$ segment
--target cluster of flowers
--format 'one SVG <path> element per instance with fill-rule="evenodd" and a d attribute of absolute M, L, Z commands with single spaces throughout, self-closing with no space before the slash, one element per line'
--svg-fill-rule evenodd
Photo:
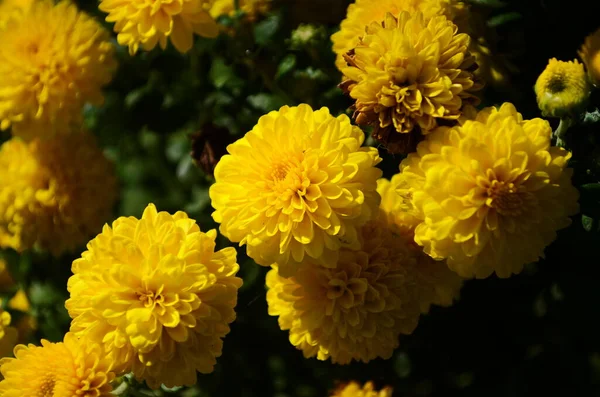
<path fill-rule="evenodd" d="M 340 87 L 355 101 L 353 118 L 358 125 L 369 126 L 390 152 L 408 154 L 391 180 L 382 178 L 378 149 L 364 146 L 365 134 L 345 115 L 333 116 L 326 107 L 315 111 L 308 104 L 282 108 L 261 117 L 253 130 L 227 148 L 228 152 L 217 164 L 210 198 L 221 233 L 242 246 L 257 264 L 271 268 L 266 277 L 268 309 L 304 356 L 341 364 L 390 357 L 399 344 L 399 335 L 412 333 L 432 305 L 449 306 L 457 299 L 464 278 L 508 277 L 542 256 L 545 248 L 578 210 L 578 193 L 571 183 L 570 152 L 551 145 L 552 131 L 548 122 L 541 119 L 524 120 L 511 103 L 477 112 L 475 92 L 481 87 L 477 70 L 484 42 L 470 43 L 469 8 L 461 1 L 356 0 L 333 40 L 343 78 Z M 1 359 L 0 397 L 44 394 L 109 396 L 114 378 L 129 371 L 153 388 L 195 384 L 196 372 L 211 373 L 233 320 L 240 280 L 235 248 L 215 250 L 216 231 L 203 232 L 185 213 L 158 212 L 151 203 L 140 218 L 122 217 L 102 229 L 73 264 L 66 307 L 73 320 L 63 342 L 15 347 L 15 358 Z M 72 4 L 41 1 L 15 6 L 0 26 L 0 123 L 15 136 L 0 148 L 0 246 L 22 251 L 36 246 L 57 255 L 81 245 L 110 217 L 117 189 L 113 170 L 90 134 L 81 129 L 81 107 L 86 103 L 102 103 L 102 87 L 110 81 L 116 66 L 108 32 Z M 212 38 L 219 30 L 209 11 L 216 1 L 178 0 L 151 3 L 139 0 L 102 0 L 99 7 L 115 25 L 118 43 L 128 46 L 131 54 L 171 43 L 182 53 L 192 48 L 194 33 Z M 350 384 L 334 393 L 338 396 L 390 396 L 389 387 L 377 393 L 372 384 Z M 248 0 L 242 5 L 258 12 L 266 3 Z M 3 329 L 9 330 L 10 318 L 1 317 Z"/>
<path fill-rule="evenodd" d="M 111 396 L 112 380 L 129 371 L 152 387 L 194 385 L 197 371 L 210 373 L 222 348 L 222 340 L 235 316 L 234 308 L 242 281 L 237 276 L 236 249 L 228 248 L 215 252 L 216 231 L 201 232 L 197 224 L 181 211 L 173 215 L 158 211 L 151 203 L 140 219 L 122 217 L 101 229 L 110 216 L 117 197 L 117 182 L 113 166 L 104 156 L 93 135 L 82 127 L 82 110 L 85 104 L 100 105 L 103 100 L 102 89 L 111 81 L 117 66 L 114 47 L 109 34 L 98 22 L 68 1 L 5 1 L 0 5 L 0 127 L 14 136 L 0 147 L 0 248 L 11 248 L 19 252 L 31 249 L 45 250 L 56 256 L 80 247 L 93 235 L 103 231 L 89 243 L 80 260 L 74 261 L 68 287 L 71 297 L 66 303 L 73 324 L 61 343 L 41 342 L 41 346 L 19 345 L 13 349 L 15 358 L 8 357 L 15 344 L 25 342 L 35 324 L 24 314 L 13 327 L 9 311 L 0 311 L 1 373 L 0 396 L 60 395 Z M 102 2 L 100 8 L 109 11 L 108 21 L 117 19 L 118 40 L 135 52 L 139 46 L 148 49 L 158 43 L 165 47 L 167 37 L 183 53 L 192 45 L 192 32 L 216 36 L 216 24 L 202 0 L 165 2 L 163 9 L 155 10 L 143 2 Z M 28 312 L 28 302 L 24 291 L 18 291 L 6 306 L 13 311 Z M 214 3 L 228 12 L 222 1 Z M 6 263 L 1 262 L 4 275 Z"/>

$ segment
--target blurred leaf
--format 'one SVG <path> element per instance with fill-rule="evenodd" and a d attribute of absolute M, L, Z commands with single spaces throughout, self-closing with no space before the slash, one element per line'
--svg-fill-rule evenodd
<path fill-rule="evenodd" d="M 259 93 L 259 94 L 248 96 L 247 101 L 254 107 L 262 112 L 266 113 L 270 111 L 278 109 L 285 105 L 285 101 L 273 94 Z"/>
<path fill-rule="evenodd" d="M 522 18 L 521 14 L 517 12 L 510 12 L 502 14 L 493 17 L 488 20 L 487 23 L 488 26 L 494 28 L 512 21 L 518 20 Z"/>
<path fill-rule="evenodd" d="M 469 0 L 469 2 L 474 4 L 497 8 L 505 7 L 507 5 L 505 2 L 498 0 Z"/>
<path fill-rule="evenodd" d="M 272 40 L 280 25 L 280 21 L 281 17 L 275 14 L 260 22 L 254 25 L 254 34 L 255 42 L 259 45 L 263 46 L 267 44 Z"/>
<path fill-rule="evenodd" d="M 238 77 L 232 67 L 226 64 L 225 59 L 218 57 L 213 60 L 211 68 L 209 73 L 209 77 L 213 85 L 217 88 L 222 88 L 226 87 L 233 88 L 238 88 L 244 85 L 244 81 Z"/>
<path fill-rule="evenodd" d="M 280 63 L 275 77 L 276 79 L 286 74 L 292 70 L 295 67 L 296 63 L 296 55 L 294 54 L 288 54 Z"/>
<path fill-rule="evenodd" d="M 410 357 L 405 352 L 401 352 L 396 355 L 394 362 L 394 368 L 397 375 L 401 378 L 406 378 L 411 375 L 412 367 Z"/>

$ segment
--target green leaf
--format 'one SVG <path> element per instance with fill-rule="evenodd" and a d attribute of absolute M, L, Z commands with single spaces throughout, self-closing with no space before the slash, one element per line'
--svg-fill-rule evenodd
<path fill-rule="evenodd" d="M 498 15 L 491 18 L 487 21 L 487 25 L 490 27 L 497 27 L 499 26 L 522 18 L 521 14 L 517 12 L 509 12 L 502 14 Z"/>
<path fill-rule="evenodd" d="M 276 79 L 281 77 L 289 72 L 295 67 L 297 59 L 295 54 L 288 54 L 280 63 L 275 77 Z"/>
<path fill-rule="evenodd" d="M 496 8 L 506 7 L 504 6 L 508 5 L 504 2 L 499 0 L 470 0 L 470 2 L 474 4 L 479 5 Z"/>
<path fill-rule="evenodd" d="M 258 23 L 254 27 L 254 36 L 255 42 L 259 45 L 263 46 L 269 43 L 275 35 L 279 28 L 280 24 L 280 17 L 277 15 L 273 15 L 268 18 Z"/>
<path fill-rule="evenodd" d="M 226 64 L 223 58 L 218 57 L 213 60 L 209 74 L 210 80 L 215 87 L 220 89 L 226 87 L 235 89 L 243 86 L 244 82 L 241 78 L 237 76 L 234 70 L 231 66 Z"/>
<path fill-rule="evenodd" d="M 248 96 L 247 100 L 250 104 L 250 105 L 263 112 L 267 112 L 278 109 L 282 106 L 285 105 L 285 101 L 284 101 L 276 95 L 264 93 L 259 93 L 259 94 Z"/>

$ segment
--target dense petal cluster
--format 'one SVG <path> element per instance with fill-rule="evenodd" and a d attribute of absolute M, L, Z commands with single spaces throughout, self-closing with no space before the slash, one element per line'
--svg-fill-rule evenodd
<path fill-rule="evenodd" d="M 99 7 L 101 11 L 108 13 L 106 21 L 115 22 L 114 31 L 118 33 L 117 39 L 120 45 L 128 46 L 130 55 L 134 55 L 140 47 L 147 51 L 152 50 L 158 43 L 162 49 L 166 48 L 168 39 L 180 53 L 185 53 L 192 48 L 194 34 L 206 37 L 217 37 L 219 27 L 206 9 L 207 0 L 157 0 L 153 1 L 139 0 L 101 0 Z"/>
<path fill-rule="evenodd" d="M 376 182 L 382 173 L 376 166 L 381 160 L 375 147 L 361 147 L 365 136 L 358 127 L 352 126 L 347 116 L 332 117 L 326 107 L 314 112 L 307 104 L 296 107 L 283 107 L 260 118 L 258 124 L 241 139 L 227 147 L 229 154 L 222 157 L 215 170 L 216 183 L 210 187 L 210 196 L 214 209 L 213 218 L 220 223 L 220 231 L 232 241 L 247 245 L 248 255 L 261 265 L 268 266 L 277 263 L 283 277 L 291 276 L 304 261 L 316 261 L 327 267 L 335 267 L 340 247 L 359 248 L 358 229 L 376 213 L 380 198 L 376 192 Z"/>
<path fill-rule="evenodd" d="M 304 353 L 305 357 L 316 357 L 320 360 L 331 359 L 332 363 L 347 364 L 354 360 L 365 362 L 378 358 L 389 358 L 398 344 L 398 335 L 412 333 L 418 322 L 420 311 L 418 289 L 415 277 L 415 257 L 409 248 L 385 223 L 371 221 L 361 229 L 362 248 L 356 251 L 341 248 L 337 267 L 332 269 L 310 264 L 301 267 L 294 277 L 282 278 L 275 266 L 267 275 L 269 315 L 277 316 L 281 330 L 289 330 L 289 341 Z"/>
<path fill-rule="evenodd" d="M 365 33 L 365 28 L 372 23 L 384 21 L 387 12 L 397 15 L 402 11 L 406 11 L 412 14 L 418 11 L 422 13 L 426 19 L 441 15 L 445 15 L 449 19 L 457 22 L 465 18 L 468 13 L 468 7 L 462 1 L 452 0 L 379 0 L 375 2 L 371 0 L 358 0 L 348 6 L 346 18 L 341 22 L 340 30 L 331 36 L 334 51 L 336 55 L 336 66 L 341 71 L 347 66 L 344 55 L 359 45 L 359 40 Z"/>
<path fill-rule="evenodd" d="M 74 274 L 68 281 L 69 298 L 65 305 L 72 319 L 71 331 L 104 347 L 118 371 L 132 371 L 138 380 L 144 380 L 151 388 L 158 388 L 161 383 L 169 387 L 195 384 L 197 372 L 210 373 L 222 351 L 223 338 L 229 331 L 229 325 L 236 317 L 234 309 L 237 302 L 237 292 L 242 283 L 241 279 L 235 276 L 239 268 L 236 262 L 236 251 L 231 247 L 215 252 L 216 230 L 202 233 L 195 221 L 181 211 L 173 215 L 158 211 L 151 203 L 145 210 L 141 219 L 121 217 L 90 242 L 82 257 L 74 262 L 72 268 Z"/>
<path fill-rule="evenodd" d="M 385 144 L 388 150 L 393 153 L 412 151 L 422 136 L 437 126 L 440 120 L 458 120 L 465 106 L 478 101 L 472 92 L 480 88 L 472 72 L 476 67 L 474 58 L 468 51 L 470 39 L 468 35 L 457 31 L 457 26 L 443 15 L 425 19 L 422 13 L 401 12 L 397 18 L 388 12 L 384 21 L 371 23 L 355 48 L 345 56 L 348 66 L 342 69 L 345 79 L 341 86 L 355 101 L 355 121 L 361 125 L 373 125 L 372 136 Z"/>
<path fill-rule="evenodd" d="M 553 117 L 562 117 L 570 114 L 574 114 L 585 109 L 591 88 L 583 65 L 576 60 L 566 62 L 551 58 L 546 68 L 538 78 L 535 85 L 535 89 L 538 105 L 544 116 Z"/>
<path fill-rule="evenodd" d="M 463 277 L 486 277 L 494 272 L 500 277 L 507 277 L 522 270 L 524 265 L 538 260 L 544 250 L 556 237 L 556 231 L 569 225 L 571 221 L 569 217 L 578 211 L 578 193 L 571 183 L 572 169 L 565 168 L 572 154 L 563 149 L 551 146 L 551 128 L 548 122 L 541 119 L 524 120 L 511 103 L 505 103 L 499 109 L 487 108 L 480 112 L 474 121 L 467 121 L 460 127 L 440 127 L 419 144 L 417 151 L 401 162 L 401 182 L 397 192 L 408 201 L 414 216 L 421 220 L 415 231 L 415 241 L 424 247 L 425 252 L 436 259 L 447 259 L 449 267 Z"/>
<path fill-rule="evenodd" d="M 244 13 L 250 21 L 254 21 L 261 15 L 263 15 L 269 11 L 272 0 L 240 0 L 239 3 L 240 10 L 244 12 Z M 223 15 L 227 15 L 231 16 L 235 11 L 235 0 L 215 0 L 210 9 L 210 13 L 213 18 L 217 18 Z"/>
<path fill-rule="evenodd" d="M 82 106 L 86 103 L 101 104 L 103 100 L 102 89 L 112 78 L 116 65 L 109 33 L 100 24 L 87 14 L 79 11 L 72 2 L 62 1 L 55 5 L 50 1 L 39 1 L 33 3 L 28 11 L 18 18 L 9 19 L 6 29 L 0 30 L 0 128 L 5 129 L 13 125 L 13 134 L 29 137 L 33 135 L 46 135 L 59 131 L 69 131 L 69 127 L 81 119 Z"/>
<path fill-rule="evenodd" d="M 33 4 L 34 0 L 2 0 L 0 3 L 0 30 L 4 29 L 10 19 L 17 18 L 21 17 L 24 13 L 28 11 L 32 4 Z"/>
<path fill-rule="evenodd" d="M 600 86 L 600 29 L 599 29 L 587 37 L 584 42 L 584 43 L 579 51 L 579 55 L 585 65 L 589 77 L 592 83 L 596 86 Z"/>
<path fill-rule="evenodd" d="M 23 251 L 36 245 L 57 255 L 73 249 L 82 244 L 101 227 L 104 222 L 110 217 L 117 194 L 117 185 L 112 164 L 106 159 L 90 132 L 74 133 L 67 139 L 61 139 L 57 136 L 46 139 L 37 138 L 29 142 L 14 137 L 0 146 L 0 233 L 0 247 L 10 247 L 18 251 Z"/>
<path fill-rule="evenodd" d="M 0 370 L 4 379 L 0 382 L 0 396 L 5 397 L 62 396 L 93 397 L 104 397 L 113 396 L 110 382 L 116 377 L 112 371 L 110 359 L 106 358 L 100 346 L 96 344 L 81 340 L 71 333 L 67 333 L 64 338 L 64 342 L 54 343 L 42 340 L 42 347 L 31 344 L 17 346 L 14 350 L 15 358 L 5 358 L 0 361 Z"/>
<path fill-rule="evenodd" d="M 448 268 L 445 262 L 433 259 L 423 252 L 423 248 L 414 242 L 414 231 L 420 222 L 410 211 L 410 205 L 405 198 L 399 196 L 397 190 L 401 188 L 402 178 L 397 174 L 389 181 L 383 178 L 378 181 L 378 192 L 382 197 L 380 215 L 390 228 L 398 240 L 398 244 L 403 244 L 408 247 L 410 254 L 414 256 L 414 266 L 413 271 L 417 286 L 421 313 L 428 313 L 431 305 L 446 306 L 451 306 L 458 297 L 463 283 L 462 278 Z"/>
<path fill-rule="evenodd" d="M 373 382 L 368 382 L 362 385 L 357 382 L 353 381 L 341 386 L 329 397 L 392 397 L 393 390 L 390 386 L 384 388 L 380 390 L 376 390 Z"/>

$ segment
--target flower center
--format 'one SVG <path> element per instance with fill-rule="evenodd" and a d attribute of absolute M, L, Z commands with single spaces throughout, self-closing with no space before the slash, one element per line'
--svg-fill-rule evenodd
<path fill-rule="evenodd" d="M 562 92 L 567 88 L 565 81 L 565 77 L 561 74 L 556 74 L 551 77 L 547 85 L 548 92 L 549 91 L 554 94 Z"/>
<path fill-rule="evenodd" d="M 365 293 L 367 290 L 367 280 L 360 278 L 355 278 L 347 279 L 347 276 L 344 272 L 342 275 L 330 279 L 327 286 L 327 298 L 332 301 L 336 301 L 342 308 L 347 309 L 360 305 L 364 303 Z"/>
<path fill-rule="evenodd" d="M 156 304 L 160 304 L 164 302 L 164 298 L 161 293 L 157 293 L 153 291 L 143 290 L 137 290 L 136 293 L 138 297 L 139 301 L 143 303 L 146 308 L 150 308 L 155 306 Z"/>
<path fill-rule="evenodd" d="M 54 391 L 56 380 L 53 374 L 46 374 L 40 385 L 39 390 L 38 396 L 41 397 L 50 397 L 54 396 Z"/>
<path fill-rule="evenodd" d="M 302 165 L 302 159 L 295 156 L 291 156 L 275 162 L 273 164 L 267 172 L 266 178 L 271 189 L 279 194 L 288 193 L 304 192 L 309 183 L 309 181 Z"/>
<path fill-rule="evenodd" d="M 39 47 L 37 43 L 34 42 L 27 44 L 26 48 L 25 48 L 27 53 L 34 55 L 38 53 L 39 51 Z"/>
<path fill-rule="evenodd" d="M 486 204 L 490 207 L 495 209 L 499 214 L 511 216 L 519 215 L 523 211 L 524 201 L 523 193 L 518 191 L 518 187 L 511 183 L 500 182 L 495 180 L 487 190 L 488 198 Z"/>
<path fill-rule="evenodd" d="M 274 166 L 271 175 L 271 177 L 273 181 L 280 181 L 286 178 L 290 168 L 289 164 L 282 163 Z"/>

